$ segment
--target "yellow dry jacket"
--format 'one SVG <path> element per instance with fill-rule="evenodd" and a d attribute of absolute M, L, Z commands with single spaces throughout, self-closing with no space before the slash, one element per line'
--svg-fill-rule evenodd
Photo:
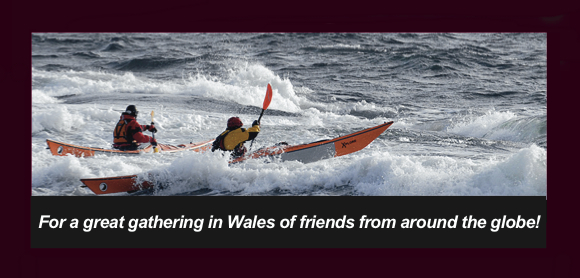
<path fill-rule="evenodd" d="M 227 130 L 223 132 L 220 136 L 225 135 L 223 141 L 223 145 L 227 151 L 232 151 L 237 147 L 242 145 L 246 141 L 254 139 L 260 131 L 259 125 L 255 125 L 248 129 L 243 128 L 239 128 L 234 130 Z"/>

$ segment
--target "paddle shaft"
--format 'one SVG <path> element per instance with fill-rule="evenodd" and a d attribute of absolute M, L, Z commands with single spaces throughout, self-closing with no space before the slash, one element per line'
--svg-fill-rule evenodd
<path fill-rule="evenodd" d="M 262 111 L 257 121 L 260 126 L 260 121 L 264 113 L 265 109 L 262 109 Z M 253 139 L 252 140 L 250 147 L 248 151 L 250 151 L 253 145 L 255 138 Z"/>
<path fill-rule="evenodd" d="M 151 114 L 151 124 L 153 127 L 154 123 L 154 111 L 152 111 Z M 155 134 L 153 131 L 152 133 L 152 137 L 154 140 L 155 136 Z"/>
<path fill-rule="evenodd" d="M 154 111 L 152 111 L 151 114 L 151 126 L 155 125 L 154 124 Z M 160 152 L 159 151 L 159 150 L 157 146 L 154 146 L 154 153 Z M 155 139 L 155 132 L 152 132 L 152 138 Z"/>
<path fill-rule="evenodd" d="M 258 123 L 259 125 L 260 123 L 261 119 L 265 111 L 265 109 L 262 109 L 262 111 L 257 121 Z"/>
<path fill-rule="evenodd" d="M 272 89 L 270 84 L 268 84 L 267 89 L 267 90 L 263 105 L 263 108 L 259 117 L 257 121 L 259 125 L 262 117 L 265 111 L 268 107 L 270 104 L 272 96 Z M 255 138 L 253 138 L 249 150 L 252 148 Z"/>

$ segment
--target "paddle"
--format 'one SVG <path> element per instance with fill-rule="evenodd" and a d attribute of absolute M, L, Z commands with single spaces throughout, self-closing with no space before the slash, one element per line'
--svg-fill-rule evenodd
<path fill-rule="evenodd" d="M 151 114 L 151 125 L 154 125 L 154 111 L 152 111 Z M 156 146 L 158 145 L 154 146 L 154 153 L 158 153 L 159 152 L 159 148 Z M 155 133 L 152 133 L 152 136 L 154 140 L 155 138 Z"/>
<path fill-rule="evenodd" d="M 260 124 L 261 119 L 265 111 L 268 107 L 270 104 L 272 97 L 272 89 L 269 83 L 267 86 L 267 90 L 265 98 L 263 104 L 263 108 L 259 117 L 257 121 L 258 121 L 258 124 Z M 251 149 L 255 138 L 253 138 L 250 147 L 250 151 Z"/>

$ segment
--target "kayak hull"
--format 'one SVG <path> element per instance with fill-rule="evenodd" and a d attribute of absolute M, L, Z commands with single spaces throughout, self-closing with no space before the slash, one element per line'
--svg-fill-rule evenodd
<path fill-rule="evenodd" d="M 109 154 L 134 155 L 144 153 L 149 153 L 153 151 L 153 146 L 148 145 L 142 149 L 127 151 L 123 151 L 119 150 L 89 147 L 85 147 L 61 142 L 49 139 L 47 139 L 47 145 L 53 155 L 58 156 L 65 156 L 69 154 L 78 157 L 88 157 L 100 154 Z M 214 140 L 213 139 L 195 143 L 183 144 L 175 146 L 164 144 L 157 144 L 161 152 L 168 152 L 168 153 L 188 150 L 197 151 L 205 151 L 211 148 L 211 145 Z"/>
<path fill-rule="evenodd" d="M 361 150 L 367 146 L 388 128 L 393 124 L 393 120 L 377 126 L 347 135 L 332 139 L 319 141 L 306 144 L 291 146 L 275 146 L 261 149 L 246 156 L 235 159 L 230 163 L 236 163 L 251 159 L 272 156 L 277 156 L 283 161 L 299 161 L 304 163 L 308 163 L 330 158 L 341 156 Z"/>
<path fill-rule="evenodd" d="M 388 128 L 394 123 L 392 121 L 377 126 L 347 135 L 332 139 L 319 141 L 306 144 L 292 146 L 284 145 L 263 148 L 243 157 L 230 161 L 230 163 L 238 163 L 250 159 L 265 157 L 278 157 L 283 161 L 299 161 L 307 163 L 345 155 L 358 151 L 366 147 Z M 148 181 L 139 180 L 137 175 L 126 176 L 102 178 L 81 179 L 84 185 L 93 191 L 96 195 L 125 192 L 130 192 L 145 189 L 153 188 L 153 183 Z"/>
<path fill-rule="evenodd" d="M 152 188 L 153 184 L 147 181 L 139 182 L 137 175 L 131 175 L 127 176 L 123 176 L 106 178 L 82 179 L 81 180 L 82 183 L 97 195 L 104 194 L 118 193 L 125 192 L 129 192 L 147 189 Z"/>

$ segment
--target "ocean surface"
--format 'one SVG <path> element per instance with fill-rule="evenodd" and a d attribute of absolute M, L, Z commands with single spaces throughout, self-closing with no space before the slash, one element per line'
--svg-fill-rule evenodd
<path fill-rule="evenodd" d="M 545 33 L 170 33 L 33 33 L 31 37 L 32 151 L 31 195 L 95 195 L 87 188 L 82 188 L 80 179 L 152 173 L 164 186 L 146 192 L 118 193 L 113 195 L 415 195 L 547 195 L 547 37 Z M 145 154 L 134 156 L 99 156 L 85 158 L 52 156 L 47 148 L 46 139 L 93 147 L 109 148 L 113 140 L 112 133 L 121 113 L 130 103 L 138 106 L 140 124 L 150 124 L 150 111 L 155 111 L 157 142 L 174 145 L 212 139 L 224 130 L 228 117 L 239 116 L 247 127 L 259 117 L 268 82 L 274 88 L 272 101 L 262 120 L 261 131 L 251 150 L 285 141 L 292 145 L 337 137 L 391 121 L 395 123 L 366 148 L 353 154 L 306 164 L 294 161 L 269 163 L 261 158 L 230 166 L 222 153 L 183 152 L 172 154 Z"/>

